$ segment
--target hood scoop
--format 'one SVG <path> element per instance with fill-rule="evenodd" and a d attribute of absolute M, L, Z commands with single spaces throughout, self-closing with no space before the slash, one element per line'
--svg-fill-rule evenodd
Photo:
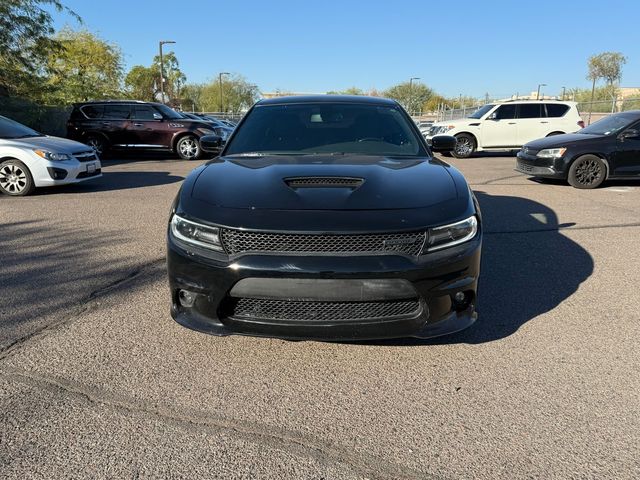
<path fill-rule="evenodd" d="M 291 189 L 312 188 L 346 188 L 354 190 L 360 187 L 364 182 L 364 178 L 329 176 L 307 176 L 303 177 L 289 177 L 284 179 L 284 181 Z"/>

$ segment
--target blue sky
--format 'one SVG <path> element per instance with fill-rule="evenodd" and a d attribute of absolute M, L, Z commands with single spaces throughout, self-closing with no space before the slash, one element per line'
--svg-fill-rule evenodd
<path fill-rule="evenodd" d="M 222 71 L 241 74 L 264 91 L 324 92 L 356 86 L 366 90 L 373 88 L 381 90 L 415 76 L 443 95 L 504 96 L 534 92 L 538 83 L 546 83 L 542 93 L 557 94 L 563 87 L 590 87 L 585 77 L 587 59 L 592 54 L 610 50 L 620 51 L 629 58 L 623 72 L 622 86 L 640 86 L 640 0 L 620 0 L 613 2 L 586 0 L 571 2 L 541 0 L 528 2 L 500 0 L 442 2 L 408 0 L 404 1 L 295 1 L 283 0 L 263 1 L 205 0 L 177 1 L 153 0 L 61 0 L 82 17 L 87 28 L 122 48 L 127 66 L 138 64 L 148 65 L 158 49 L 158 40 L 175 40 L 178 44 L 168 46 L 174 50 L 189 81 L 202 82 Z M 67 15 L 55 13 L 56 27 L 79 26 Z"/>

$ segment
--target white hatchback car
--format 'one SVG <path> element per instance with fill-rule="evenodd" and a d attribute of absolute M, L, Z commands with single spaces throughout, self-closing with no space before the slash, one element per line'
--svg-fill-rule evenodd
<path fill-rule="evenodd" d="M 499 151 L 518 150 L 525 144 L 536 139 L 548 136 L 574 132 L 584 127 L 584 123 L 578 111 L 576 102 L 554 101 L 512 101 L 484 105 L 466 118 L 435 123 L 425 137 L 429 143 L 433 136 L 443 134 L 456 136 L 457 148 L 451 153 L 457 158 L 466 158 L 479 151 Z"/>
<path fill-rule="evenodd" d="M 57 137 L 46 136 L 8 118 L 0 116 L 0 192 L 14 196 L 22 196 L 30 194 L 38 187 L 76 183 L 101 176 L 101 163 L 94 150 L 86 145 L 75 141 Z"/>

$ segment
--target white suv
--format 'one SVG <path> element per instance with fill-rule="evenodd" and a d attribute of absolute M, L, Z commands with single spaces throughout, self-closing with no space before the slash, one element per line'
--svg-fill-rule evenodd
<path fill-rule="evenodd" d="M 584 126 L 575 102 L 553 101 L 512 101 L 485 105 L 466 118 L 435 123 L 426 136 L 428 144 L 433 136 L 443 134 L 455 136 L 458 141 L 456 148 L 452 153 L 456 158 L 466 158 L 478 151 L 494 151 L 517 150 L 530 141 L 547 136 L 574 132 Z"/>

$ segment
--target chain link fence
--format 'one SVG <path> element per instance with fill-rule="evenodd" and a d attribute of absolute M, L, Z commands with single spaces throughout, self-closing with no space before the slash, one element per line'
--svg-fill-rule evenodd
<path fill-rule="evenodd" d="M 28 100 L 16 98 L 0 97 L 0 115 L 4 116 L 19 122 L 37 131 L 49 135 L 66 137 L 66 123 L 69 117 L 72 107 L 38 105 Z"/>

